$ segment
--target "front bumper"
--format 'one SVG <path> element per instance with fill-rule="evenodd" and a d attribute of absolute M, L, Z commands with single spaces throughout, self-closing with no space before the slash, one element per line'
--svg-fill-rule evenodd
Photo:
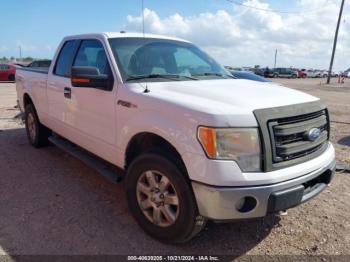
<path fill-rule="evenodd" d="M 200 214 L 205 217 L 214 220 L 228 220 L 254 218 L 266 216 L 268 213 L 272 213 L 290 208 L 298 205 L 310 199 L 320 193 L 331 181 L 334 175 L 336 163 L 334 160 L 327 166 L 291 180 L 269 185 L 241 187 L 219 187 L 211 186 L 196 182 L 192 182 L 193 189 L 197 202 L 198 209 Z"/>

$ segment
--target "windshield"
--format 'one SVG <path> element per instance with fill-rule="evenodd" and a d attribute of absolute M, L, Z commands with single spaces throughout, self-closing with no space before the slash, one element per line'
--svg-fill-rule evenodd
<path fill-rule="evenodd" d="M 149 78 L 149 81 L 167 81 L 178 80 L 193 80 L 208 79 L 231 78 L 230 73 L 205 53 L 192 44 L 178 41 L 161 39 L 143 38 L 110 38 L 109 42 L 120 71 L 124 81 L 136 81 L 145 78 Z"/>

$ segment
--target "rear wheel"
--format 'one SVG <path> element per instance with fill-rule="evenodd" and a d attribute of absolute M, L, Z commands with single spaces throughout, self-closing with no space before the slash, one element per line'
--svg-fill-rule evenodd
<path fill-rule="evenodd" d="M 205 225 L 205 219 L 198 214 L 196 203 L 190 185 L 189 180 L 181 172 L 173 162 L 166 158 L 158 154 L 152 153 L 147 153 L 136 158 L 129 167 L 126 179 L 126 187 L 128 203 L 132 214 L 140 226 L 151 236 L 166 242 L 176 243 L 188 241 L 202 230 Z"/>
<path fill-rule="evenodd" d="M 48 144 L 48 138 L 51 134 L 51 131 L 40 123 L 35 109 L 33 105 L 31 104 L 30 104 L 25 107 L 25 125 L 28 139 L 31 145 L 32 145 L 37 148 L 39 148 Z"/>
<path fill-rule="evenodd" d="M 8 80 L 9 81 L 15 81 L 15 75 L 9 75 Z"/>

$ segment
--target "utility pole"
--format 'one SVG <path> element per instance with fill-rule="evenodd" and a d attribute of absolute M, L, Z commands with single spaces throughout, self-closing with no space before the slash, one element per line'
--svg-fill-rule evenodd
<path fill-rule="evenodd" d="M 22 59 L 22 55 L 21 46 L 19 46 L 19 55 L 20 61 Z"/>
<path fill-rule="evenodd" d="M 274 68 L 276 68 L 277 61 L 277 57 L 278 51 L 276 48 L 275 53 L 275 57 L 274 64 Z"/>
<path fill-rule="evenodd" d="M 338 19 L 337 26 L 335 33 L 333 48 L 330 65 L 328 73 L 327 82 L 327 84 L 330 84 L 330 80 L 333 66 L 334 59 L 337 43 L 339 29 L 342 15 L 345 1 L 346 0 L 342 0 L 342 1 L 341 5 Z"/>

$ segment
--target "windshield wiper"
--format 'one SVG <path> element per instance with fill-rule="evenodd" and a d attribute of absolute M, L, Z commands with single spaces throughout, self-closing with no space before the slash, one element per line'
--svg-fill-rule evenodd
<path fill-rule="evenodd" d="M 194 75 L 197 76 L 216 76 L 226 78 L 235 78 L 234 76 L 221 74 L 222 73 L 208 72 L 204 72 L 206 73 L 196 74 Z"/>
<path fill-rule="evenodd" d="M 199 80 L 196 78 L 192 77 L 183 75 L 171 74 L 151 74 L 147 75 L 140 75 L 134 76 L 130 75 L 125 81 L 129 81 L 136 80 L 145 79 L 160 78 L 167 79 L 175 81 L 180 81 L 180 78 L 184 78 L 194 80 Z"/>

